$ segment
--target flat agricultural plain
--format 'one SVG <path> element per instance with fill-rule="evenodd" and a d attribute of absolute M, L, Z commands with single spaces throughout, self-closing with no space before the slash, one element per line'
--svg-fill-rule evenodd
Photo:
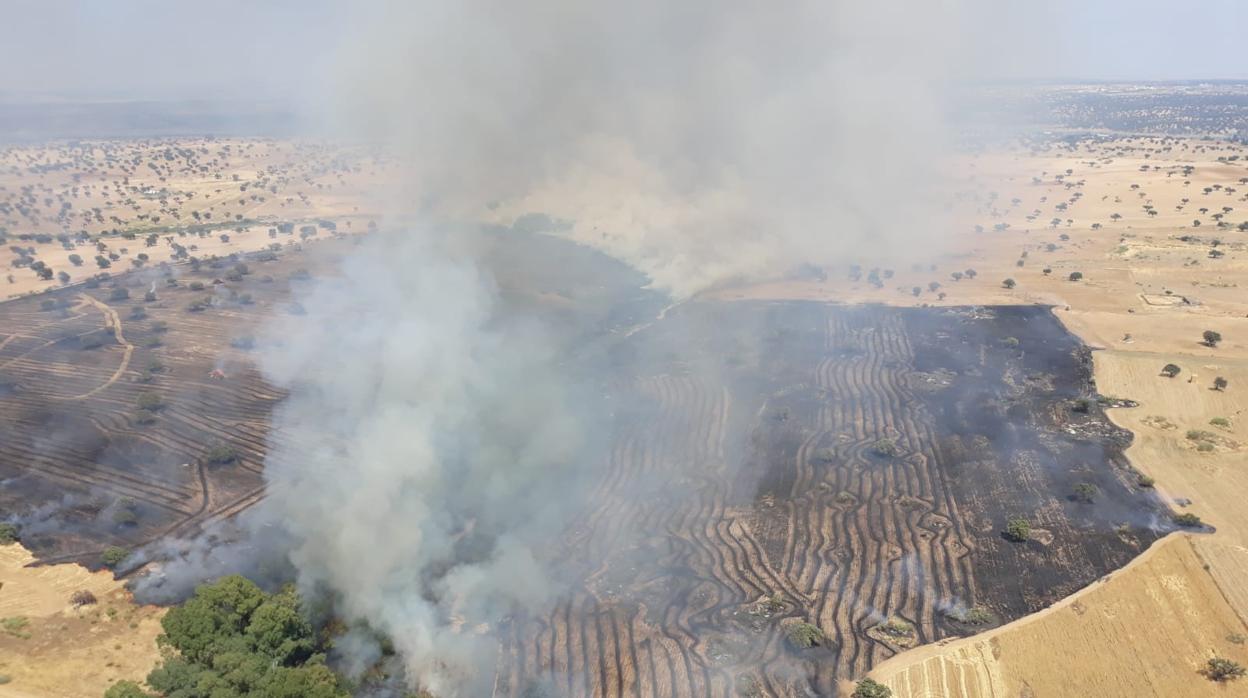
<path fill-rule="evenodd" d="M 496 264 L 503 298 L 542 316 L 565 319 L 592 296 L 598 319 L 590 338 L 613 368 L 603 390 L 618 410 L 590 508 L 557 544 L 568 562 L 593 561 L 554 609 L 513 616 L 495 626 L 503 641 L 494 676 L 497 696 L 545 689 L 557 695 L 835 695 L 868 673 L 902 696 L 1220 695 L 1238 688 L 1208 681 L 1198 671 L 1215 654 L 1248 663 L 1248 596 L 1240 582 L 1248 564 L 1248 515 L 1243 507 L 1248 366 L 1248 262 L 1245 258 L 1248 180 L 1242 145 L 1217 139 L 1091 134 L 1004 145 L 959 159 L 956 215 L 966 223 L 931 263 L 888 270 L 829 265 L 823 273 L 721 289 L 662 312 L 641 281 L 606 256 L 552 236 L 501 235 L 495 255 L 502 262 L 532 254 L 532 264 Z M 162 231 L 140 265 L 130 261 L 149 238 L 106 222 L 105 246 L 70 238 L 70 246 L 109 258 L 111 276 L 89 284 L 42 279 L 29 261 L 14 267 L 14 291 L 52 289 L 0 304 L 1 512 L 17 512 L 24 541 L 44 563 L 71 560 L 98 568 L 105 550 L 195 532 L 262 499 L 269 410 L 283 396 L 265 384 L 248 357 L 254 329 L 279 314 L 296 312 L 299 285 L 331 268 L 370 220 L 346 200 L 316 210 L 314 190 L 287 179 L 313 202 L 287 221 L 280 205 L 240 237 Z M 35 644 L 12 636 L 0 661 L 24 695 L 96 695 L 109 679 L 141 677 L 145 669 L 124 664 L 89 686 L 42 687 L 11 667 L 36 654 Z M 70 611 L 25 614 L 34 633 Z M 1002 535 L 1015 517 L 1031 526 L 1026 542 Z M 823 636 L 812 647 L 794 646 L 804 623 Z M 1178 529 L 1175 513 L 1194 513 L 1208 525 Z M 66 249 L 63 241 L 21 241 L 10 232 L 9 244 Z M 567 236 L 592 245 L 592 237 L 574 228 Z M 73 179 L 69 164 L 46 174 Z M 193 268 L 174 244 L 201 259 Z"/>

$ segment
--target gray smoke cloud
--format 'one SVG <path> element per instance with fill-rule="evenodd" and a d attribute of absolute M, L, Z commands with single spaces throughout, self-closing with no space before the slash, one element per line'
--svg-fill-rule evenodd
<path fill-rule="evenodd" d="M 401 195 L 450 216 L 507 220 L 536 211 L 573 222 L 572 236 L 627 260 L 648 274 L 656 286 L 682 298 L 724 281 L 772 276 L 798 264 L 920 259 L 937 249 L 945 231 L 942 184 L 950 142 L 950 114 L 972 66 L 970 32 L 978 27 L 977 3 L 793 2 L 780 7 L 746 1 L 603 4 L 554 0 L 537 3 L 398 3 L 386 6 L 363 24 L 341 50 L 335 126 L 385 142 L 407 168 Z"/>
<path fill-rule="evenodd" d="M 308 313 L 275 321 L 259 355 L 265 376 L 290 394 L 274 414 L 274 438 L 265 470 L 269 493 L 253 525 L 280 528 L 303 590 L 329 594 L 346 622 L 366 625 L 393 640 L 409 681 L 442 696 L 483 695 L 495 661 L 494 625 L 517 609 L 539 608 L 571 579 L 553 571 L 552 547 L 584 505 L 582 493 L 602 467 L 602 416 L 591 380 L 567 369 L 550 327 L 508 315 L 466 223 L 508 223 L 535 211 L 570 223 L 563 233 L 631 263 L 677 301 L 727 281 L 777 275 L 798 264 L 872 259 L 901 261 L 931 252 L 942 237 L 941 175 L 950 142 L 948 117 L 972 3 L 793 2 L 585 3 L 567 1 L 462 3 L 438 1 L 379 5 L 351 26 L 325 95 L 311 104 L 333 136 L 380 144 L 402 173 L 378 197 L 389 222 L 299 300 Z M 346 666 L 364 667 L 377 655 L 375 647 L 355 636 L 339 648 Z"/>

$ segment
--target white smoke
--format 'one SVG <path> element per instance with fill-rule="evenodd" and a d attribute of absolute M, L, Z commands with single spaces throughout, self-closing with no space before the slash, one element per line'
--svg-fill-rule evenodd
<path fill-rule="evenodd" d="M 269 379 L 291 393 L 275 414 L 263 519 L 278 522 L 295 542 L 290 555 L 304 589 L 329 591 L 347 622 L 365 623 L 391 637 L 412 681 L 443 696 L 480 694 L 495 662 L 489 626 L 513 610 L 542 603 L 560 590 L 546 551 L 581 505 L 579 486 L 593 475 L 592 422 L 542 330 L 501 317 L 492 280 L 450 221 L 507 221 L 533 211 L 572 221 L 571 234 L 633 263 L 678 300 L 728 280 L 775 275 L 796 264 L 836 262 L 842 257 L 896 259 L 923 254 L 939 242 L 944 224 L 937 212 L 948 136 L 945 109 L 966 9 L 962 3 L 744 2 L 430 2 L 382 5 L 355 26 L 324 108 L 339 136 L 381 143 L 404 171 L 381 196 L 391 221 L 348 259 L 339 275 L 319 280 L 301 302 L 308 312 L 273 325 L 261 365 Z"/>

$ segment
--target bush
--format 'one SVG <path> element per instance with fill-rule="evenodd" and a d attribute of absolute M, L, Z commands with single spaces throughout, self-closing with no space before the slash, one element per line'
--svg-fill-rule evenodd
<path fill-rule="evenodd" d="M 822 631 L 816 626 L 809 623 L 800 622 L 789 625 L 785 630 L 785 638 L 789 645 L 795 649 L 801 650 L 820 645 L 826 640 Z"/>
<path fill-rule="evenodd" d="M 190 290 L 195 291 L 200 291 L 204 290 L 205 286 L 203 282 L 199 281 L 194 281 L 189 284 Z"/>
<path fill-rule="evenodd" d="M 104 698 L 151 698 L 150 694 L 146 693 L 137 683 L 127 680 L 123 680 L 117 682 L 108 688 L 104 695 Z"/>
<path fill-rule="evenodd" d="M 1214 657 L 1208 660 L 1204 673 L 1211 680 L 1219 682 L 1225 682 L 1238 679 L 1244 676 L 1246 672 L 1245 668 L 1237 662 L 1221 657 Z"/>
<path fill-rule="evenodd" d="M 137 399 L 136 403 L 139 409 L 154 411 L 161 409 L 165 404 L 163 399 L 159 393 L 149 391 L 140 394 Z"/>
<path fill-rule="evenodd" d="M 17 525 L 12 523 L 0 523 L 0 545 L 7 545 L 15 543 L 20 540 L 19 529 Z"/>
<path fill-rule="evenodd" d="M 111 289 L 109 296 L 109 300 L 114 301 L 127 300 L 130 296 L 128 289 L 121 287 Z"/>
<path fill-rule="evenodd" d="M 133 418 L 136 424 L 143 425 L 149 425 L 155 423 L 157 419 L 157 415 L 152 410 L 140 409 L 134 412 Z"/>
<path fill-rule="evenodd" d="M 901 618 L 890 618 L 876 626 L 879 631 L 887 635 L 895 637 L 902 637 L 909 636 L 913 631 L 913 626 Z"/>
<path fill-rule="evenodd" d="M 1213 382 L 1213 389 L 1220 391 L 1224 390 L 1228 385 L 1228 380 L 1221 376 L 1216 376 Z"/>
<path fill-rule="evenodd" d="M 871 447 L 873 452 L 877 455 L 884 457 L 896 456 L 899 450 L 894 440 L 887 438 L 883 438 L 876 441 Z"/>
<path fill-rule="evenodd" d="M 1222 340 L 1222 336 L 1217 331 L 1207 330 L 1202 333 L 1203 344 L 1210 347 L 1216 347 L 1218 343 Z"/>
<path fill-rule="evenodd" d="M 1137 480 L 1138 485 L 1143 488 L 1150 489 L 1155 486 L 1155 479 L 1149 476 L 1140 474 Z"/>
<path fill-rule="evenodd" d="M 230 446 L 226 444 L 216 444 L 208 449 L 204 455 L 205 461 L 211 464 L 226 464 L 234 462 L 238 457 L 236 451 Z"/>
<path fill-rule="evenodd" d="M 1012 289 L 1016 287 L 1016 281 L 1011 278 L 1006 278 L 1002 283 L 1003 287 L 1007 289 Z"/>
<path fill-rule="evenodd" d="M 1199 527 L 1203 525 L 1202 521 L 1199 516 L 1192 513 L 1182 513 L 1174 515 L 1172 519 L 1176 525 L 1187 527 Z"/>
<path fill-rule="evenodd" d="M 1009 519 L 1006 525 L 1004 534 L 1007 539 L 1016 542 L 1024 542 L 1030 539 L 1031 533 L 1031 526 L 1027 519 L 1015 516 Z"/>
<path fill-rule="evenodd" d="M 1090 409 L 1091 401 L 1085 398 L 1080 398 L 1073 401 L 1071 408 L 1073 412 L 1080 413 L 1088 413 Z"/>
<path fill-rule="evenodd" d="M 129 555 L 129 551 L 123 547 L 117 546 L 111 546 L 102 552 L 101 559 L 104 565 L 109 568 L 115 568 L 123 562 Z"/>
<path fill-rule="evenodd" d="M 1177 376 L 1181 371 L 1180 367 L 1172 363 L 1164 365 L 1160 373 L 1170 378 Z"/>
<path fill-rule="evenodd" d="M 1075 500 L 1086 503 L 1090 503 L 1094 502 L 1099 492 L 1098 488 L 1094 484 L 1088 483 L 1080 483 L 1074 486 L 1073 496 Z"/>
<path fill-rule="evenodd" d="M 70 598 L 71 604 L 75 606 L 94 605 L 98 601 L 95 595 L 90 590 L 80 590 L 73 593 Z"/>
<path fill-rule="evenodd" d="M 112 520 L 115 524 L 122 526 L 135 525 L 139 521 L 136 512 L 129 508 L 119 508 L 113 512 Z"/>
<path fill-rule="evenodd" d="M 865 678 L 857 683 L 855 689 L 851 695 L 851 698 L 891 698 L 893 692 L 888 687 L 869 678 Z"/>
<path fill-rule="evenodd" d="M 1230 426 L 1230 422 L 1227 418 L 1223 417 L 1215 417 L 1210 420 L 1210 425 L 1223 428 L 1227 428 Z"/>
<path fill-rule="evenodd" d="M 1077 271 L 1072 273 L 1068 276 L 1069 280 L 1073 282 L 1081 280 L 1083 278 L 1083 274 Z"/>

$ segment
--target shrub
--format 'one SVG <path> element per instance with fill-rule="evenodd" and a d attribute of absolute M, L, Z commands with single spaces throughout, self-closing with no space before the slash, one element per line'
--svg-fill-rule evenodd
<path fill-rule="evenodd" d="M 97 603 L 97 598 L 90 590 L 80 590 L 73 593 L 70 598 L 71 604 L 75 606 L 93 605 Z"/>
<path fill-rule="evenodd" d="M 1181 371 L 1180 367 L 1172 363 L 1164 365 L 1160 373 L 1170 378 L 1177 376 Z"/>
<path fill-rule="evenodd" d="M 1086 503 L 1092 503 L 1096 498 L 1099 493 L 1098 489 L 1094 484 L 1088 483 L 1080 483 L 1074 486 L 1073 497 L 1078 501 Z"/>
<path fill-rule="evenodd" d="M 205 287 L 203 281 L 194 281 L 189 284 L 190 290 L 195 291 L 202 291 Z"/>
<path fill-rule="evenodd" d="M 893 617 L 876 626 L 879 631 L 887 635 L 898 637 L 902 637 L 910 635 L 913 631 L 913 626 L 902 619 Z"/>
<path fill-rule="evenodd" d="M 238 457 L 236 452 L 232 447 L 227 444 L 216 444 L 208 449 L 204 455 L 204 459 L 211 464 L 227 464 L 235 461 Z"/>
<path fill-rule="evenodd" d="M 144 409 L 139 409 L 134 412 L 133 418 L 136 424 L 143 425 L 149 425 L 155 423 L 157 419 L 155 412 Z"/>
<path fill-rule="evenodd" d="M 1068 276 L 1069 280 L 1073 282 L 1081 280 L 1083 278 L 1083 274 L 1077 271 L 1072 273 Z"/>
<path fill-rule="evenodd" d="M 109 296 L 109 300 L 114 301 L 127 300 L 130 296 L 128 289 L 121 287 L 111 289 Z"/>
<path fill-rule="evenodd" d="M 1222 391 L 1227 387 L 1228 383 L 1227 379 L 1221 376 L 1216 376 L 1213 382 L 1213 389 L 1215 390 Z"/>
<path fill-rule="evenodd" d="M 149 391 L 140 394 L 137 399 L 136 403 L 139 409 L 156 411 L 162 408 L 165 404 L 162 397 L 159 393 Z"/>
<path fill-rule="evenodd" d="M 137 524 L 138 520 L 138 516 L 132 509 L 126 508 L 119 508 L 113 512 L 112 521 L 119 526 L 125 526 Z"/>
<path fill-rule="evenodd" d="M 1223 417 L 1215 417 L 1210 420 L 1210 425 L 1223 428 L 1227 428 L 1230 426 L 1230 422 L 1227 418 Z"/>
<path fill-rule="evenodd" d="M 168 331 L 168 325 L 167 321 L 161 320 L 154 320 L 150 326 L 152 331 L 158 333 L 162 333 Z"/>
<path fill-rule="evenodd" d="M 0 523 L 0 545 L 7 545 L 12 544 L 20 540 L 18 525 L 11 523 Z"/>
<path fill-rule="evenodd" d="M 1091 401 L 1085 398 L 1080 398 L 1073 401 L 1071 408 L 1073 412 L 1080 413 L 1088 413 L 1090 409 Z"/>
<path fill-rule="evenodd" d="M 104 694 L 104 698 L 151 698 L 150 694 L 146 693 L 137 683 L 127 680 L 123 680 L 117 682 L 108 688 Z"/>
<path fill-rule="evenodd" d="M 1204 673 L 1211 680 L 1219 682 L 1225 682 L 1238 679 L 1242 677 L 1247 673 L 1244 667 L 1235 661 L 1220 657 L 1214 657 L 1208 660 Z"/>
<path fill-rule="evenodd" d="M 1002 345 L 1008 348 L 1016 348 L 1020 345 L 1020 341 L 1015 337 L 1007 337 L 1001 340 Z"/>
<path fill-rule="evenodd" d="M 1149 476 L 1140 474 L 1137 480 L 1138 485 L 1143 488 L 1153 488 L 1155 485 L 1155 479 Z"/>
<path fill-rule="evenodd" d="M 1024 542 L 1030 539 L 1031 533 L 1031 526 L 1027 519 L 1017 516 L 1011 518 L 1007 521 L 1004 534 L 1007 539 L 1016 542 Z"/>
<path fill-rule="evenodd" d="M 104 565 L 109 568 L 115 568 L 123 562 L 129 555 L 129 551 L 123 547 L 117 546 L 109 546 L 101 555 L 101 559 Z"/>
<path fill-rule="evenodd" d="M 1192 513 L 1182 513 L 1174 515 L 1172 519 L 1176 525 L 1187 527 L 1198 527 L 1202 525 L 1202 521 L 1199 516 Z"/>
<path fill-rule="evenodd" d="M 855 689 L 851 695 L 851 698 L 891 698 L 893 692 L 888 687 L 869 678 L 864 678 L 856 684 Z"/>
<path fill-rule="evenodd" d="M 1011 278 L 1006 278 L 1002 283 L 1003 287 L 1007 289 L 1012 289 L 1016 287 L 1016 281 Z"/>
<path fill-rule="evenodd" d="M 1203 344 L 1210 347 L 1216 347 L 1218 343 L 1222 340 L 1222 336 L 1218 332 L 1210 330 L 1205 330 L 1202 334 Z"/>
<path fill-rule="evenodd" d="M 896 456 L 899 450 L 894 440 L 887 438 L 883 438 L 876 441 L 872 446 L 872 451 L 877 455 L 884 457 Z"/>
<path fill-rule="evenodd" d="M 809 623 L 799 622 L 787 626 L 785 633 L 786 640 L 791 647 L 799 650 L 821 645 L 825 639 L 823 632 L 816 626 Z"/>
<path fill-rule="evenodd" d="M 29 625 L 29 620 L 24 616 L 13 616 L 0 619 L 0 629 L 10 635 L 23 639 L 27 639 L 31 636 L 27 629 Z"/>

